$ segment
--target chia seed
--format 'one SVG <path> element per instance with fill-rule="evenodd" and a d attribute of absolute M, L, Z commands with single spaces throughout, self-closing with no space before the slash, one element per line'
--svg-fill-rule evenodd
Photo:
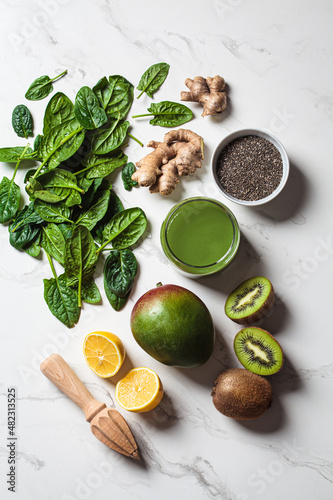
<path fill-rule="evenodd" d="M 247 201 L 254 201 L 262 199 L 268 196 L 279 186 L 282 176 L 283 166 L 281 154 L 275 146 L 268 140 L 258 136 L 250 135 L 235 139 L 228 144 L 223 150 L 218 158 L 217 167 L 217 175 L 221 185 L 225 192 L 237 199 Z"/>

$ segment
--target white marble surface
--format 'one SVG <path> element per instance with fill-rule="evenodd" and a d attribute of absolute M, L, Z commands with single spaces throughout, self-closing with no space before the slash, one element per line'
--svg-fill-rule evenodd
<path fill-rule="evenodd" d="M 153 63 L 165 61 L 171 64 L 169 76 L 153 100 L 178 100 L 186 77 L 223 75 L 229 86 L 230 108 L 221 118 L 202 118 L 198 105 L 190 103 L 196 117 L 188 126 L 204 137 L 207 152 L 202 170 L 192 178 L 183 179 L 172 196 L 164 199 L 141 188 L 128 193 L 123 189 L 119 173 L 110 179 L 126 207 L 140 205 L 148 215 L 151 232 L 135 253 L 141 270 L 126 309 L 116 314 L 107 303 L 100 275 L 97 279 L 103 294 L 103 306 L 85 305 L 78 326 L 68 331 L 49 312 L 43 300 L 43 278 L 51 276 L 47 259 L 37 260 L 9 246 L 7 227 L 0 227 L 1 338 L 0 388 L 0 499 L 51 500 L 112 498 L 147 500 L 179 498 L 187 499 L 264 500 L 330 500 L 333 496 L 332 435 L 332 294 L 328 277 L 332 269 L 332 126 L 332 30 L 333 6 L 331 0 L 231 0 L 154 2 L 150 0 L 61 0 L 34 1 L 2 0 L 0 22 L 1 54 L 0 111 L 1 126 L 0 147 L 23 144 L 10 127 L 13 106 L 23 101 L 27 86 L 40 74 L 54 75 L 68 68 L 68 74 L 54 86 L 72 98 L 82 85 L 92 86 L 103 75 L 122 74 L 136 86 L 143 71 Z M 225 201 L 214 185 L 209 166 L 212 149 L 225 134 L 243 127 L 257 127 L 271 130 L 285 145 L 291 161 L 291 176 L 282 194 L 267 206 L 251 209 L 229 204 L 239 221 L 243 240 L 236 260 L 225 273 L 194 281 L 181 276 L 164 259 L 159 242 L 159 227 L 172 204 L 192 195 L 207 195 Z M 125 414 L 139 444 L 143 459 L 139 465 L 101 445 L 92 435 L 80 409 L 58 391 L 39 371 L 39 364 L 50 352 L 58 352 L 68 361 L 96 398 L 115 408 L 114 383 L 99 379 L 86 366 L 82 352 L 82 341 L 87 332 L 98 330 L 111 330 L 122 338 L 129 356 L 124 367 L 145 365 L 155 369 L 162 379 L 166 394 L 158 409 L 147 414 Z M 215 377 L 225 368 L 238 365 L 232 350 L 232 339 L 239 328 L 225 317 L 223 307 L 227 293 L 240 281 L 256 273 L 269 276 L 274 284 L 279 298 L 271 315 L 261 324 L 280 340 L 287 359 L 283 370 L 271 379 L 275 393 L 273 407 L 260 419 L 246 423 L 233 421 L 215 411 L 210 394 Z M 190 371 L 167 367 L 152 359 L 133 341 L 128 318 L 135 301 L 158 281 L 186 286 L 202 298 L 212 313 L 217 333 L 215 352 L 206 365 Z M 7 423 L 7 389 L 14 386 L 17 392 L 17 434 L 16 493 L 7 492 L 6 476 L 8 472 Z M 146 144 L 151 139 L 161 140 L 166 130 L 142 120 L 133 122 L 132 132 Z M 34 115 L 36 133 L 41 129 L 46 100 L 28 104 Z M 127 149 L 131 161 L 138 161 L 146 151 L 132 141 Z M 145 111 L 151 99 L 144 96 L 133 104 L 132 114 Z M 10 174 L 12 166 L 1 163 L 1 176 Z M 23 181 L 24 169 L 19 169 L 18 180 Z"/>

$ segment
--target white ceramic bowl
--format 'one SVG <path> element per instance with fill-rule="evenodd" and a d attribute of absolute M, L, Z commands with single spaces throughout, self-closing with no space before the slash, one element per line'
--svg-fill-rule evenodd
<path fill-rule="evenodd" d="M 212 155 L 211 164 L 212 172 L 216 183 L 219 189 L 226 198 L 231 201 L 241 205 L 252 206 L 258 206 L 273 200 L 281 191 L 286 184 L 289 174 L 289 160 L 285 148 L 278 139 L 268 132 L 260 129 L 243 129 L 234 132 L 226 136 L 216 147 Z M 279 185 L 269 196 L 255 201 L 248 201 L 235 198 L 226 192 L 221 185 L 217 175 L 217 165 L 219 157 L 223 149 L 232 141 L 240 137 L 248 136 L 251 135 L 258 136 L 268 140 L 277 148 L 281 155 L 283 167 L 282 177 Z"/>

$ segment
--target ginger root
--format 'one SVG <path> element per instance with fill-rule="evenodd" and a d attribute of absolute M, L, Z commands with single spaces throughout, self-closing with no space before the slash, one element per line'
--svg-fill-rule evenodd
<path fill-rule="evenodd" d="M 181 91 L 181 100 L 186 101 L 199 102 L 203 107 L 203 111 L 202 116 L 221 114 L 227 107 L 227 95 L 225 91 L 225 81 L 221 76 L 217 75 L 214 78 L 208 77 L 205 79 L 199 75 L 193 79 L 187 78 L 185 81 L 185 85 L 189 88 L 190 92 Z"/>
<path fill-rule="evenodd" d="M 183 129 L 173 130 L 164 135 L 164 142 L 150 141 L 147 146 L 155 149 L 137 163 L 138 170 L 132 176 L 132 180 L 137 181 L 140 186 L 149 186 L 150 193 L 159 193 L 163 195 L 169 195 L 175 188 L 179 181 L 178 177 L 194 174 L 197 168 L 201 167 L 203 156 L 203 139 L 198 135 L 190 130 Z"/>

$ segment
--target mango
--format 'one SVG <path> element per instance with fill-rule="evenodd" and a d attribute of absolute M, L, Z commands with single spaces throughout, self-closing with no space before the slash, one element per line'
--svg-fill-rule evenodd
<path fill-rule="evenodd" d="M 166 285 L 158 284 L 155 288 L 145 293 L 135 304 L 131 314 L 130 323 L 134 338 L 141 347 L 151 356 L 158 361 L 166 365 L 188 368 L 200 366 L 208 360 L 212 353 L 214 346 L 215 337 L 213 321 L 210 312 L 202 300 L 192 292 L 185 288 L 171 284 Z"/>

